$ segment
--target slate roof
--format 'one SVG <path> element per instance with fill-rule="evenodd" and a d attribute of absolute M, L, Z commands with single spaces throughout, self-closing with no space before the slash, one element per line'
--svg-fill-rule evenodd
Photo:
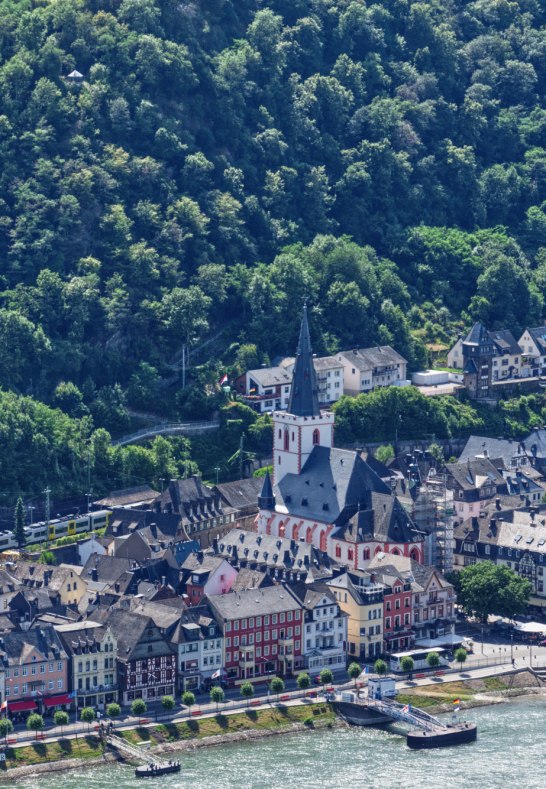
<path fill-rule="evenodd" d="M 158 628 L 165 633 L 173 630 L 180 620 L 181 614 L 188 608 L 183 599 L 179 597 L 176 601 L 177 605 L 164 605 L 163 603 L 146 601 L 134 598 L 131 602 L 131 612 L 139 614 L 151 618 Z"/>
<path fill-rule="evenodd" d="M 362 371 L 369 370 L 387 365 L 406 363 L 406 359 L 389 345 L 384 345 L 374 347 L 341 352 L 341 356 L 351 363 L 354 367 Z"/>
<path fill-rule="evenodd" d="M 274 584 L 267 572 L 248 568 L 242 568 L 238 570 L 237 576 L 230 589 L 235 592 L 240 591 L 260 588 L 263 586 L 269 586 Z"/>
<path fill-rule="evenodd" d="M 542 459 L 546 458 L 546 429 L 536 429 L 525 439 L 523 443 L 533 458 L 537 458 Z"/>
<path fill-rule="evenodd" d="M 262 482 L 261 478 L 251 477 L 250 478 L 219 484 L 215 488 L 227 504 L 235 510 L 249 509 L 253 508 L 258 509 L 258 497 L 260 493 Z"/>
<path fill-rule="evenodd" d="M 117 557 L 106 555 L 94 554 L 90 556 L 83 569 L 82 578 L 96 580 L 100 582 L 113 583 L 119 580 L 124 573 L 134 569 L 135 563 L 133 560 L 121 557 Z"/>
<path fill-rule="evenodd" d="M 502 475 L 491 461 L 486 458 L 479 458 L 472 460 L 468 460 L 462 463 L 449 463 L 445 465 L 447 472 L 458 485 L 464 490 L 475 490 L 480 488 L 484 485 L 493 485 L 505 492 L 506 488 L 505 480 Z"/>
<path fill-rule="evenodd" d="M 281 385 L 289 385 L 292 381 L 292 377 L 290 373 L 286 371 L 283 367 L 278 366 L 276 367 L 269 367 L 256 369 L 247 371 L 247 376 L 251 378 L 257 383 L 264 388 L 269 388 Z"/>
<path fill-rule="evenodd" d="M 325 598 L 333 605 L 338 605 L 337 601 L 333 592 L 325 583 L 320 583 L 306 584 L 301 582 L 290 587 L 292 592 L 301 603 L 303 607 L 311 611 Z"/>
<path fill-rule="evenodd" d="M 167 654 L 172 654 L 172 649 L 150 617 L 119 608 L 108 609 L 103 620 L 110 625 L 118 640 L 118 650 L 117 655 L 118 659 L 124 662 L 133 660 L 146 659 Z M 150 626 L 153 634 L 148 638 L 147 631 Z M 98 611 L 93 614 L 93 618 L 104 614 Z M 151 650 L 147 649 L 151 645 Z"/>
<path fill-rule="evenodd" d="M 505 468 L 510 469 L 514 458 L 517 460 L 528 458 L 530 453 L 523 442 L 506 439 L 500 439 L 478 436 L 472 436 L 469 437 L 465 446 L 458 459 L 459 463 L 469 460 L 473 460 L 479 456 L 485 456 L 491 459 L 502 459 Z"/>
<path fill-rule="evenodd" d="M 52 625 L 44 625 L 39 627 L 33 627 L 24 632 L 10 632 L 3 636 L 3 649 L 11 665 L 20 665 L 26 662 L 34 649 L 40 655 L 42 660 L 56 660 L 66 658 L 66 653 L 59 637 Z"/>
<path fill-rule="evenodd" d="M 239 592 L 230 591 L 226 594 L 210 596 L 208 601 L 214 615 L 220 617 L 223 621 L 261 615 L 274 614 L 283 612 L 301 610 L 302 606 L 290 592 L 287 586 L 281 584 L 256 590 L 250 590 Z"/>
<path fill-rule="evenodd" d="M 218 623 L 214 620 L 213 612 L 208 604 L 199 604 L 201 605 L 186 609 L 181 615 L 178 623 L 171 637 L 171 642 L 176 644 L 199 641 L 209 638 L 218 637 L 221 633 Z M 210 627 L 214 627 L 215 631 L 214 636 L 211 636 L 209 632 Z"/>
<path fill-rule="evenodd" d="M 188 556 L 180 568 L 188 574 L 197 575 L 201 577 L 204 584 L 211 572 L 218 570 L 225 560 L 223 557 L 208 553 L 197 552 L 188 554 Z"/>
<path fill-rule="evenodd" d="M 227 559 L 235 567 L 247 566 L 251 569 L 261 569 L 269 568 L 281 570 L 289 570 L 303 574 L 311 572 L 315 575 L 326 577 L 331 575 L 333 562 L 328 555 L 307 542 L 294 540 L 237 529 L 233 529 L 228 533 L 214 541 L 213 548 L 220 555 Z"/>
<path fill-rule="evenodd" d="M 520 346 L 512 334 L 509 330 L 504 329 L 502 330 L 494 330 L 489 332 L 489 336 L 495 346 L 497 351 L 502 354 L 519 355 L 521 354 Z"/>
<path fill-rule="evenodd" d="M 368 496 L 364 507 L 350 518 L 340 529 L 335 536 L 348 542 L 359 543 L 369 541 L 396 543 L 403 543 L 422 542 L 424 538 L 423 534 L 417 530 L 409 514 L 396 497 L 381 493 L 372 492 Z"/>
<path fill-rule="evenodd" d="M 542 355 L 546 354 L 546 326 L 540 326 L 542 327 L 528 328 L 527 330 L 529 334 L 535 343 L 539 350 Z"/>
<path fill-rule="evenodd" d="M 358 508 L 358 504 L 363 501 L 367 492 L 372 491 L 389 493 L 389 488 L 360 456 L 358 452 L 319 446 L 315 446 L 299 474 L 286 474 L 274 488 L 277 504 L 277 512 L 285 511 L 295 517 L 306 518 L 331 523 L 336 522 L 344 510 L 349 507 Z"/>
<path fill-rule="evenodd" d="M 488 340 L 488 332 L 486 328 L 483 324 L 479 322 L 475 322 L 465 338 L 461 341 L 466 344 L 478 345 Z"/>
<path fill-rule="evenodd" d="M 97 506 L 104 507 L 124 507 L 134 505 L 140 503 L 151 503 L 158 495 L 157 491 L 147 485 L 112 491 L 107 496 L 93 503 Z"/>
<path fill-rule="evenodd" d="M 455 527 L 454 532 L 454 539 L 464 541 L 468 539 L 474 542 L 500 546 L 522 551 L 531 551 L 546 555 L 546 511 L 542 510 L 537 513 L 533 513 L 523 510 L 503 510 L 499 511 L 488 511 L 485 517 L 471 518 Z"/>
<path fill-rule="evenodd" d="M 304 306 L 296 357 L 292 378 L 292 383 L 287 412 L 297 416 L 320 416 L 320 407 L 318 397 L 318 387 L 313 359 L 307 316 L 307 308 Z"/>

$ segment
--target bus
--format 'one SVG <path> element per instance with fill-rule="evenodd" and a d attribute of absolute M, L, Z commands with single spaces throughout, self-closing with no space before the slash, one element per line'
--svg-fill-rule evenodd
<path fill-rule="evenodd" d="M 440 661 L 439 666 L 448 666 L 447 650 L 443 648 L 429 648 L 427 649 L 421 649 L 391 654 L 390 659 L 390 669 L 395 672 L 402 672 L 401 662 L 404 657 L 411 657 L 414 662 L 414 670 L 419 670 L 429 668 L 427 661 L 427 657 L 432 651 L 439 655 Z"/>

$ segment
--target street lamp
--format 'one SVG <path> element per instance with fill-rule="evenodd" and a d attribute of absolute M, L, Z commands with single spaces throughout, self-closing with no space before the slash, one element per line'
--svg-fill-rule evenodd
<path fill-rule="evenodd" d="M 214 470 L 216 473 L 216 485 L 218 485 L 219 481 L 219 477 L 220 467 L 215 467 Z"/>
<path fill-rule="evenodd" d="M 481 628 L 481 653 L 484 654 L 484 627 L 482 623 Z"/>
<path fill-rule="evenodd" d="M 33 512 L 36 508 L 36 507 L 32 505 L 28 505 L 27 508 L 29 512 L 30 522 L 31 527 L 33 524 Z"/>
<path fill-rule="evenodd" d="M 513 651 L 513 634 L 512 632 L 510 636 L 511 640 L 510 648 L 511 650 L 511 663 L 514 664 Z"/>

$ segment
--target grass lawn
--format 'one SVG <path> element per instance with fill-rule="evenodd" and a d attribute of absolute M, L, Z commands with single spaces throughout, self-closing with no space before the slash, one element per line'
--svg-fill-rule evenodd
<path fill-rule="evenodd" d="M 258 711 L 249 709 L 242 713 L 228 716 L 221 713 L 212 718 L 194 719 L 182 723 L 160 724 L 152 728 L 140 728 L 119 733 L 128 741 L 134 744 L 148 741 L 153 745 L 171 741 L 196 739 L 253 729 L 274 730 L 291 726 L 295 723 L 302 723 L 311 717 L 315 723 L 332 723 L 337 719 L 329 704 L 314 704 L 294 707 L 278 707 Z"/>
<path fill-rule="evenodd" d="M 403 693 L 397 694 L 396 700 L 401 703 L 406 704 L 410 703 L 418 707 L 425 708 L 440 704 L 444 704 L 452 702 L 457 698 L 463 701 L 470 701 L 474 696 L 476 691 L 470 688 L 463 682 L 453 682 L 449 683 L 443 683 L 436 686 L 429 685 L 413 689 L 408 689 Z"/>
<path fill-rule="evenodd" d="M 0 771 L 7 771 L 11 768 L 73 758 L 84 759 L 89 759 L 101 756 L 103 752 L 99 739 L 94 735 L 69 740 L 62 739 L 55 743 L 43 743 L 38 741 L 22 748 L 6 748 L 6 762 L 0 762 Z"/>

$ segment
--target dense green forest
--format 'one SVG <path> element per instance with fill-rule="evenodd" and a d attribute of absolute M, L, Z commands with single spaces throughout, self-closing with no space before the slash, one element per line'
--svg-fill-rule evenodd
<path fill-rule="evenodd" d="M 130 408 L 180 418 L 199 418 L 224 405 L 214 385 L 225 369 L 232 375 L 294 350 L 302 302 L 309 304 L 315 350 L 319 352 L 390 342 L 417 368 L 427 363 L 427 342 L 450 342 L 473 319 L 518 330 L 544 321 L 546 282 L 546 8 L 539 0 L 444 1 L 282 0 L 3 0 L 0 13 L 0 387 L 63 411 L 56 437 L 82 433 L 85 446 L 96 429 L 119 434 L 130 427 Z M 190 467 L 194 456 L 186 441 L 169 442 L 173 473 Z M 80 486 L 67 442 L 59 467 L 68 490 Z M 236 431 L 251 429 L 243 417 L 224 417 L 229 453 L 237 447 Z M 128 480 L 132 448 L 107 461 L 120 479 Z M 163 461 L 141 455 L 138 477 L 157 478 Z M 180 388 L 181 346 L 190 348 L 189 386 Z M 249 440 L 257 452 L 263 439 L 260 424 Z M 5 488 L 38 489 L 28 477 Z M 43 406 L 23 399 L 22 413 Z M 201 448 L 206 469 L 212 469 L 209 450 Z M 84 80 L 66 79 L 74 68 Z"/>

